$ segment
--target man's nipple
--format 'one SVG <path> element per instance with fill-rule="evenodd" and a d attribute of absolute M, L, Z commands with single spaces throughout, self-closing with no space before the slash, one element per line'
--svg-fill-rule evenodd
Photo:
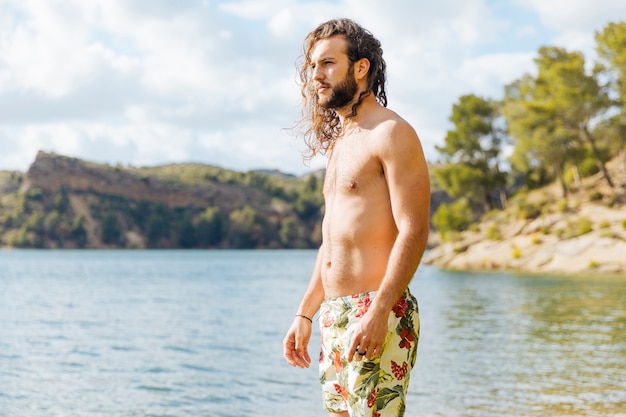
<path fill-rule="evenodd" d="M 356 189 L 358 186 L 357 182 L 355 181 L 351 181 L 349 187 L 352 190 Z"/>

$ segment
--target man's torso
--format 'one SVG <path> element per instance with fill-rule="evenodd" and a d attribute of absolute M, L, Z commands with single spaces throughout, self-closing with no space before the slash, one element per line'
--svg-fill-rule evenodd
<path fill-rule="evenodd" d="M 322 227 L 323 239 L 323 247 L 321 273 L 326 297 L 350 295 L 378 289 L 385 273 L 389 256 L 397 235 L 397 229 L 393 218 L 388 187 L 382 163 L 377 151 L 382 139 L 378 128 L 362 129 L 356 132 L 348 133 L 335 144 L 328 162 L 324 187 L 325 205 L 325 214 Z"/>

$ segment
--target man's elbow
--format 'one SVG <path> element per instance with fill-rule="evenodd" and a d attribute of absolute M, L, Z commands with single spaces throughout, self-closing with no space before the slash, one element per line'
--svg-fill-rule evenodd
<path fill-rule="evenodd" d="M 400 235 L 404 235 L 405 237 L 415 249 L 425 248 L 427 244 L 428 240 L 429 232 L 429 223 L 420 221 L 418 222 L 409 222 L 404 228 L 400 227 Z"/>
<path fill-rule="evenodd" d="M 423 252 L 427 246 L 429 234 L 429 225 L 427 221 L 425 224 L 420 224 L 415 232 L 416 240 L 416 244 L 417 248 Z"/>

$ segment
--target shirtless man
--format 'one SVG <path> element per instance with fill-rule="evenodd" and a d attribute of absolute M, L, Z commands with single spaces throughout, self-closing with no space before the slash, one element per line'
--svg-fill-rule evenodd
<path fill-rule="evenodd" d="M 308 35 L 305 41 L 304 58 L 300 72 L 304 101 L 303 110 L 305 125 L 302 132 L 311 157 L 318 153 L 327 154 L 327 167 L 324 187 L 325 213 L 322 225 L 322 241 L 310 281 L 284 342 L 284 357 L 291 366 L 309 367 L 311 362 L 308 346 L 312 330 L 312 318 L 318 310 L 321 334 L 320 372 L 325 408 L 333 417 L 378 417 L 403 416 L 410 372 L 415 362 L 419 330 L 417 302 L 407 288 L 418 266 L 426 246 L 428 233 L 430 189 L 428 172 L 418 135 L 408 123 L 386 107 L 385 66 L 379 41 L 368 31 L 349 19 L 337 19 L 322 24 Z"/>

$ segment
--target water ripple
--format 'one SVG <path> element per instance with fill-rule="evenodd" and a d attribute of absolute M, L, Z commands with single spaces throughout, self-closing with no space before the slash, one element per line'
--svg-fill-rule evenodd
<path fill-rule="evenodd" d="M 171 416 L 176 417 L 320 417 L 328 415 L 322 410 L 315 366 L 305 370 L 288 367 L 282 357 L 281 341 L 306 284 L 315 256 L 315 251 L 13 251 L 0 253 L 0 417 L 98 416 L 117 417 Z M 423 267 L 411 287 L 420 302 L 422 328 L 417 363 L 411 378 L 407 415 L 458 417 L 566 417 L 626 416 L 626 298 L 626 279 L 604 281 L 600 278 L 519 276 L 508 274 L 450 273 Z M 318 330 L 316 325 L 309 351 L 317 351 Z"/>

